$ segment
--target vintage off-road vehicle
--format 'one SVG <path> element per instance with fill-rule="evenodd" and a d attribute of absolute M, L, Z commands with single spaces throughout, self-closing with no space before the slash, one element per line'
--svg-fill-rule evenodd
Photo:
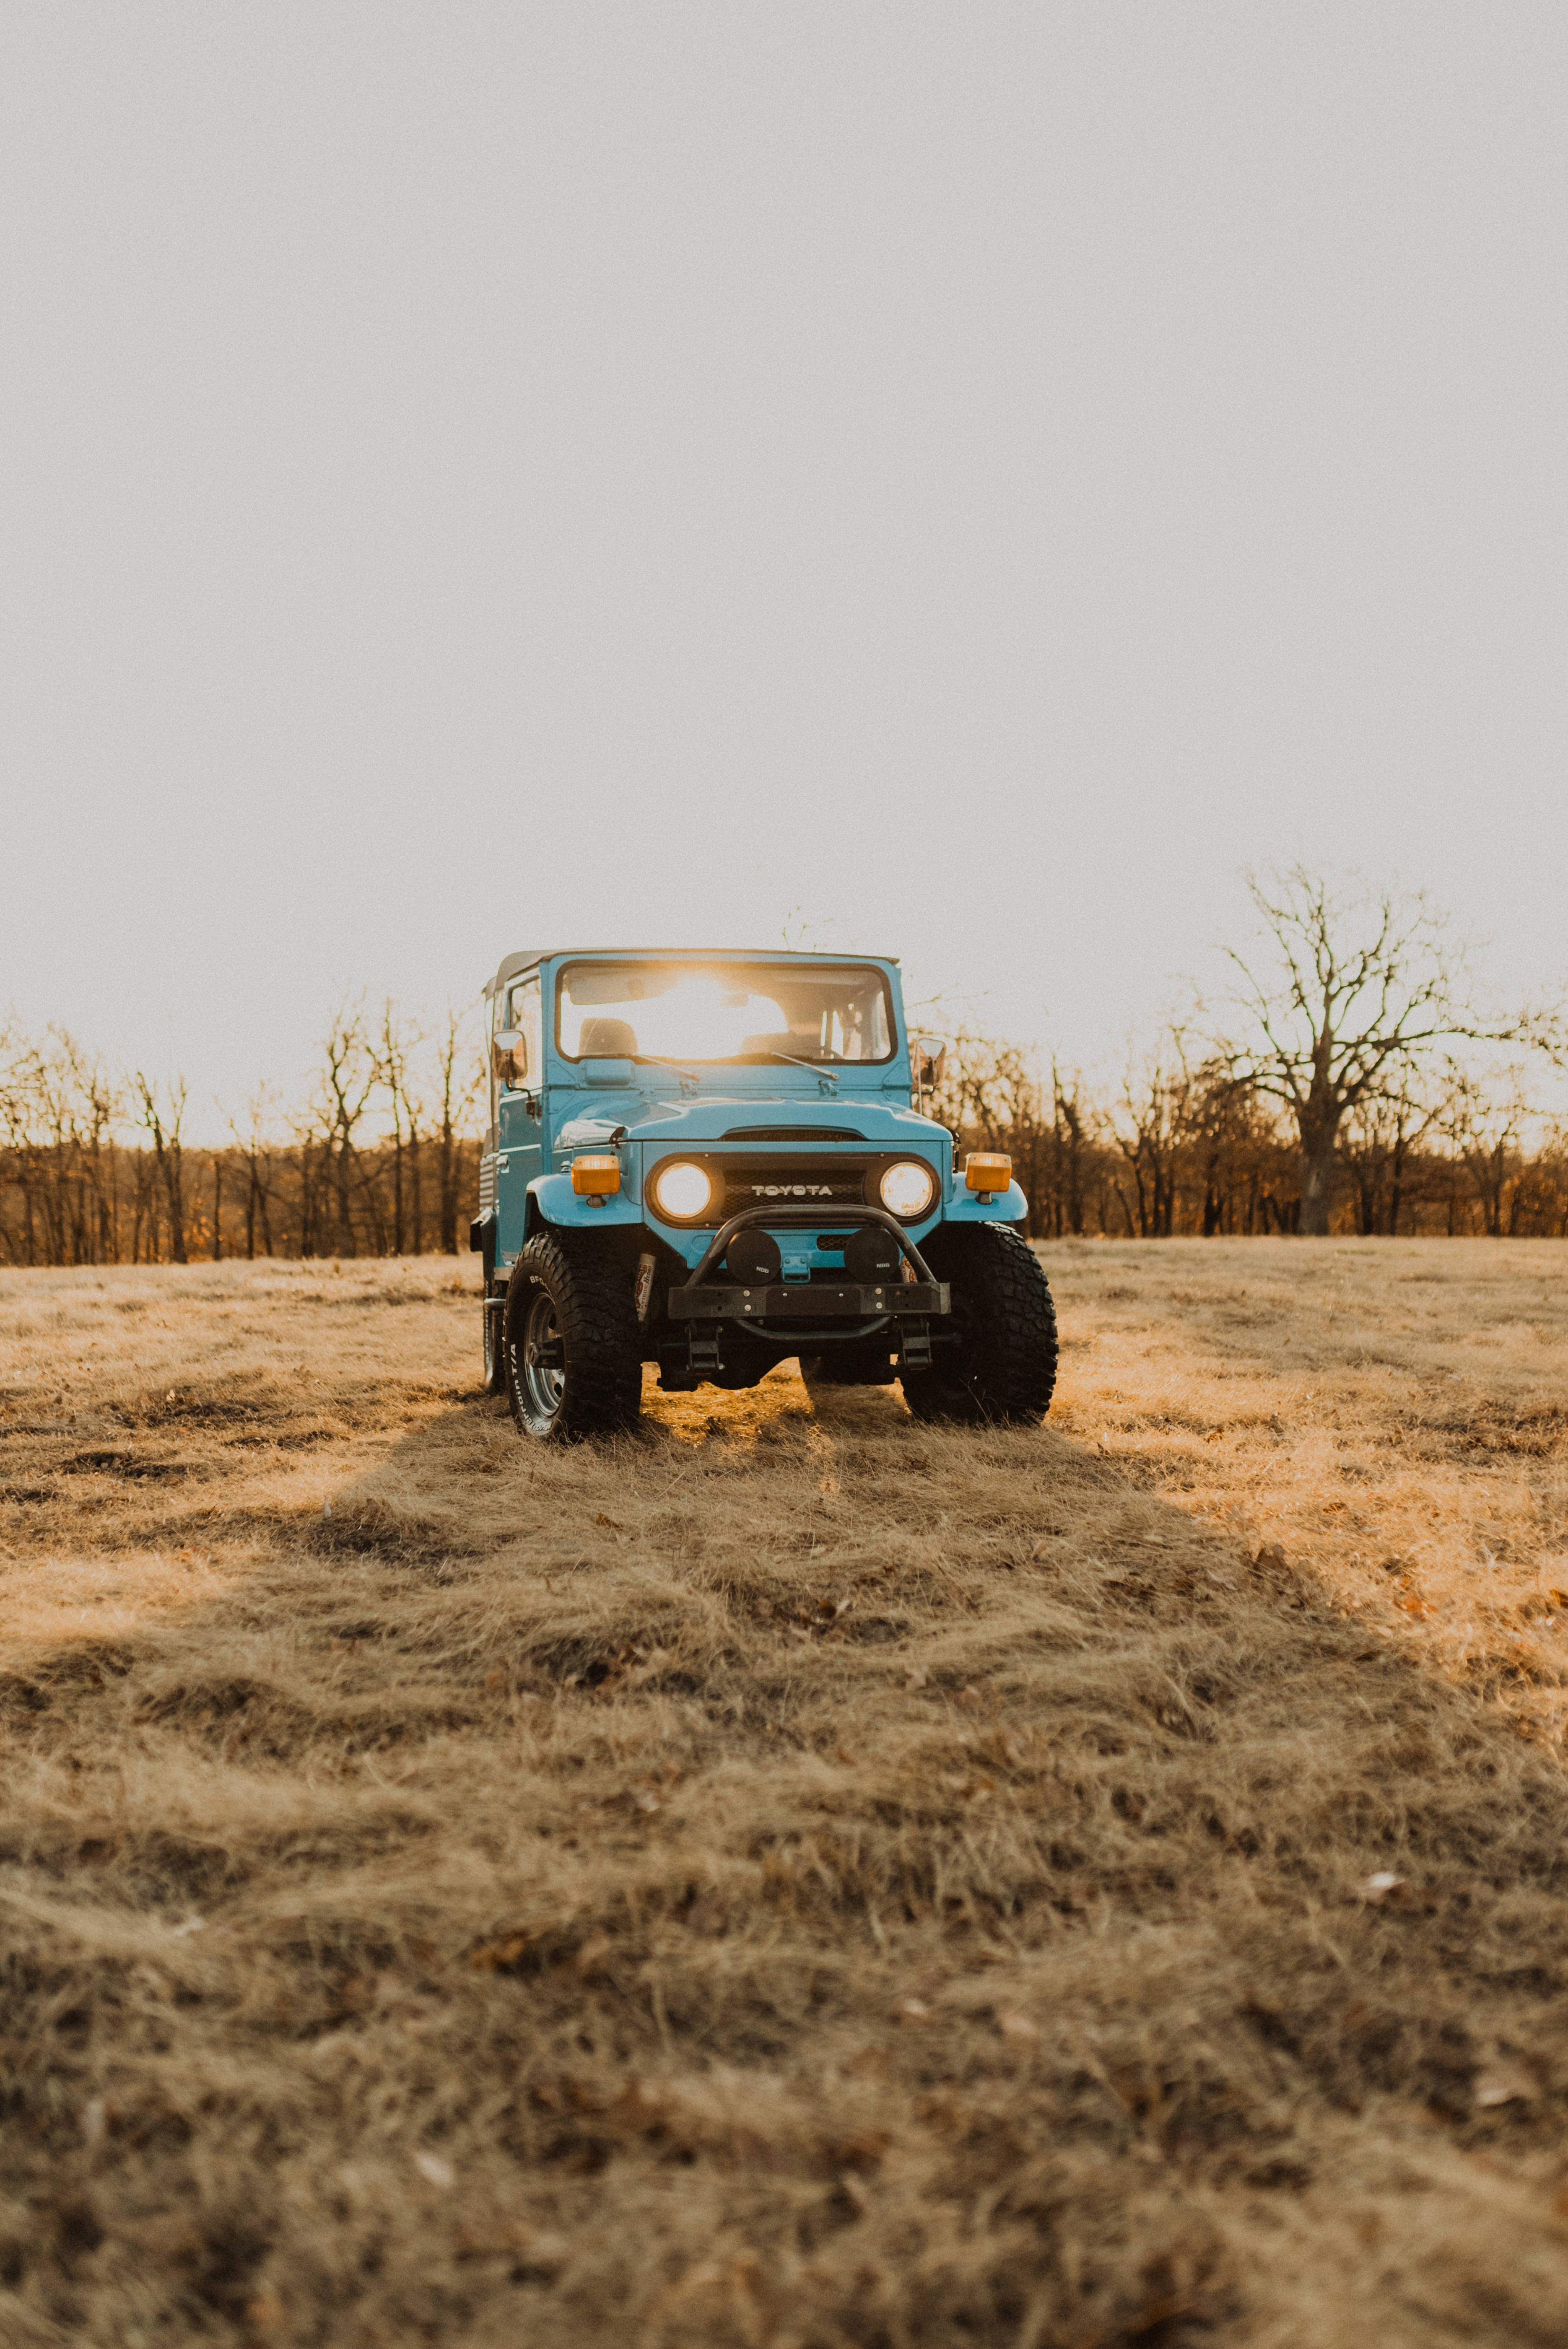
<path fill-rule="evenodd" d="M 778 1361 L 798 1357 L 808 1387 L 899 1383 L 916 1417 L 1037 1422 L 1047 1410 L 1057 1368 L 1054 1316 L 1045 1277 L 1023 1235 L 1027 1205 L 1005 1156 L 972 1154 L 955 1170 L 953 1135 L 921 1109 L 940 1072 L 939 1047 L 907 1032 L 896 960 L 802 953 L 646 953 L 537 950 L 508 955 L 487 987 L 490 1114 L 471 1244 L 483 1257 L 484 1379 L 532 1437 L 561 1440 L 628 1426 L 639 1412 L 643 1362 L 656 1363 L 663 1389 L 752 1386 Z"/>

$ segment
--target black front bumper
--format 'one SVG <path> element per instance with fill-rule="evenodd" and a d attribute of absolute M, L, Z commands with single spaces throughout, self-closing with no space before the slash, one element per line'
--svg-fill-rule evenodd
<path fill-rule="evenodd" d="M 690 1278 L 670 1283 L 665 1298 L 666 1319 L 677 1328 L 659 1350 L 661 1386 L 685 1392 L 706 1381 L 732 1385 L 755 1383 L 757 1350 L 772 1350 L 777 1357 L 862 1345 L 896 1359 L 902 1371 L 930 1368 L 934 1344 L 948 1344 L 953 1329 L 950 1286 L 936 1279 L 912 1240 L 890 1213 L 866 1206 L 849 1208 L 776 1204 L 745 1208 L 722 1224 Z M 725 1277 L 722 1261 L 732 1236 L 751 1225 L 790 1229 L 820 1227 L 826 1219 L 834 1225 L 877 1225 L 894 1234 L 904 1261 L 903 1277 L 877 1283 L 827 1280 L 748 1286 Z"/>
<path fill-rule="evenodd" d="M 813 1325 L 812 1333 L 826 1339 L 862 1337 L 891 1321 L 913 1336 L 915 1326 L 951 1316 L 950 1285 L 937 1281 L 917 1247 L 897 1219 L 885 1210 L 866 1206 L 832 1211 L 831 1223 L 881 1226 L 896 1238 L 904 1260 L 904 1278 L 878 1283 L 823 1281 L 748 1287 L 711 1276 L 719 1270 L 732 1237 L 753 1225 L 788 1229 L 819 1227 L 826 1218 L 822 1207 L 784 1204 L 749 1207 L 728 1218 L 718 1229 L 697 1267 L 684 1283 L 670 1283 L 666 1304 L 670 1319 L 684 1322 L 692 1335 L 694 1324 L 727 1322 L 754 1327 L 781 1339 L 801 1334 L 801 1323 Z M 767 1330 L 771 1322 L 787 1325 L 774 1332 Z"/>

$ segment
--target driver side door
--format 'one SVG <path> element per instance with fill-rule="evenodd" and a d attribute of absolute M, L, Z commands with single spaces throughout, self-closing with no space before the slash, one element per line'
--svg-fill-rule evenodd
<path fill-rule="evenodd" d="M 524 1240 L 527 1187 L 543 1171 L 544 1113 L 541 990 L 537 975 L 508 987 L 498 1026 L 519 1036 L 509 1074 L 501 1080 L 498 1096 L 496 1182 L 499 1255 L 508 1267 L 515 1258 Z"/>

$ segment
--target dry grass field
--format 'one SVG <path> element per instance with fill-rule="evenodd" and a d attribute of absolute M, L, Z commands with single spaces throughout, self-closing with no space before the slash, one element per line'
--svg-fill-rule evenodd
<path fill-rule="evenodd" d="M 639 1438 L 556 1454 L 524 1448 L 477 1385 L 477 1309 L 466 1261 L 0 1276 L 0 2338 L 8 2349 L 213 2344 L 674 2349 L 1130 2349 L 1561 2343 L 1568 2336 L 1568 1252 L 1549 1244 L 1195 1243 L 1048 1249 L 1066 1338 L 1059 1404 L 1043 1432 L 965 1433 L 917 1427 L 893 1392 L 848 1393 L 815 1413 L 790 1367 L 748 1396 L 652 1397 Z"/>

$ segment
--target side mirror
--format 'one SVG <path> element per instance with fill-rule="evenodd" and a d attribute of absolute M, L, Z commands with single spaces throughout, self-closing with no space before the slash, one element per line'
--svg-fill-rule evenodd
<path fill-rule="evenodd" d="M 945 1072 L 947 1044 L 945 1039 L 925 1036 L 911 1038 L 911 1052 L 917 1084 L 921 1091 L 929 1090 L 940 1084 Z"/>
<path fill-rule="evenodd" d="M 504 1030 L 497 1032 L 493 1040 L 492 1057 L 493 1072 L 505 1084 L 517 1085 L 526 1072 L 526 1044 L 522 1030 Z"/>

